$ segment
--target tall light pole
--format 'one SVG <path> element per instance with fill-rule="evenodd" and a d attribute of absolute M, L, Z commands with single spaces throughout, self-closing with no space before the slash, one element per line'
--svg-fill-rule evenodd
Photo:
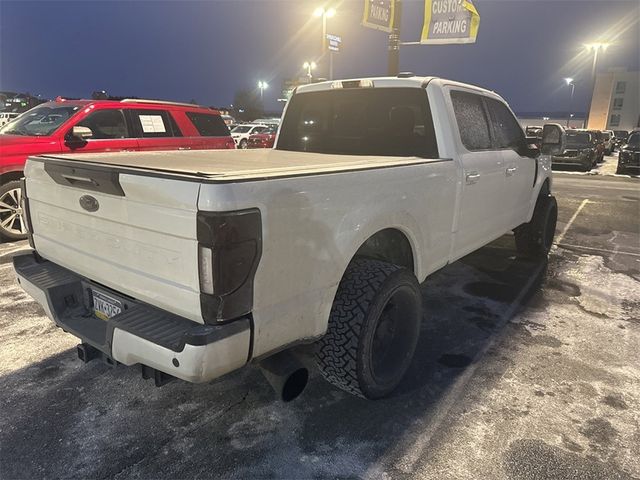
<path fill-rule="evenodd" d="M 312 70 L 316 68 L 316 63 L 312 61 L 311 62 L 307 61 L 303 63 L 303 68 L 307 70 L 307 76 L 309 79 L 309 83 L 312 83 L 312 77 L 313 79 Z"/>
<path fill-rule="evenodd" d="M 595 90 L 597 68 L 598 54 L 601 48 L 603 52 L 607 49 L 610 44 L 608 43 L 603 43 L 598 42 L 594 43 L 591 43 L 583 45 L 589 52 L 593 51 L 593 59 L 591 77 L 591 94 L 588 107 L 586 114 L 585 124 L 585 128 L 589 128 L 589 120 L 593 97 Z"/>
<path fill-rule="evenodd" d="M 258 81 L 258 87 L 260 91 L 260 95 L 261 103 L 263 100 L 263 94 L 264 90 L 268 88 L 268 83 L 264 81 Z"/>
<path fill-rule="evenodd" d="M 326 9 L 323 7 L 319 7 L 315 9 L 313 16 L 320 18 L 322 18 L 322 42 L 321 44 L 322 50 L 321 50 L 323 58 L 327 51 L 327 20 L 335 16 L 337 12 L 334 8 L 330 8 Z M 332 79 L 333 75 L 333 56 L 332 52 L 329 52 L 329 79 Z"/>
<path fill-rule="evenodd" d="M 569 104 L 567 120 L 566 124 L 567 128 L 570 126 L 570 120 L 573 115 L 571 111 L 575 86 L 574 79 L 569 77 L 564 79 L 567 85 L 571 87 L 570 97 Z"/>
<path fill-rule="evenodd" d="M 392 31 L 389 33 L 388 42 L 388 76 L 397 76 L 399 72 L 400 60 L 400 45 L 402 10 L 402 0 L 395 0 L 395 9 L 392 27 Z"/>

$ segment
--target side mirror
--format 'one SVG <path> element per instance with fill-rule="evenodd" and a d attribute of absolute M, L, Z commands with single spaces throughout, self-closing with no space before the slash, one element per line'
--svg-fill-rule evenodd
<path fill-rule="evenodd" d="M 541 144 L 540 150 L 543 155 L 557 155 L 562 153 L 565 148 L 565 130 L 560 124 L 545 124 L 543 128 Z"/>
<path fill-rule="evenodd" d="M 74 126 L 67 134 L 65 141 L 66 144 L 75 147 L 80 146 L 85 144 L 87 140 L 93 137 L 93 133 L 91 129 L 87 127 L 83 126 Z"/>

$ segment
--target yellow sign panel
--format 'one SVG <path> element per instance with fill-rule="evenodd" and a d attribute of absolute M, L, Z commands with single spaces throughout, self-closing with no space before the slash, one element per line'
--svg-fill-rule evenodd
<path fill-rule="evenodd" d="M 393 28 L 395 9 L 395 0 L 364 0 L 363 26 L 387 32 L 391 32 Z"/>
<path fill-rule="evenodd" d="M 425 0 L 424 23 L 420 43 L 425 44 L 456 44 L 475 43 L 481 18 L 471 0 Z"/>

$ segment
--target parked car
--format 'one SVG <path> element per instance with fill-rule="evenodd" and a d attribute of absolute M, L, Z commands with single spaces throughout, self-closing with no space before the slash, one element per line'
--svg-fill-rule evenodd
<path fill-rule="evenodd" d="M 78 152 L 89 153 L 109 151 L 136 151 L 235 148 L 228 129 L 216 111 L 192 105 L 135 99 L 118 101 L 88 100 L 68 101 L 60 100 L 39 105 L 0 129 L 0 223 L 0 237 L 9 240 L 25 238 L 24 225 L 19 204 L 20 194 L 20 179 L 23 175 L 24 163 L 29 155 Z"/>
<path fill-rule="evenodd" d="M 525 130 L 526 135 L 532 137 L 541 137 L 543 129 L 543 127 L 541 126 L 527 126 Z"/>
<path fill-rule="evenodd" d="M 602 133 L 603 134 L 604 150 L 605 155 L 611 155 L 615 147 L 614 139 L 615 137 L 614 132 L 610 130 L 603 130 Z"/>
<path fill-rule="evenodd" d="M 625 144 L 629 136 L 630 132 L 625 130 L 614 130 L 614 142 L 615 148 L 620 148 L 620 146 Z"/>
<path fill-rule="evenodd" d="M 231 131 L 231 135 L 234 141 L 236 146 L 240 149 L 244 149 L 248 148 L 248 140 L 251 135 L 261 132 L 269 126 L 262 124 L 241 124 L 234 127 Z"/>
<path fill-rule="evenodd" d="M 591 134 L 591 136 L 596 153 L 596 162 L 600 163 L 604 161 L 605 150 L 605 146 L 604 135 L 602 131 L 593 129 L 589 130 L 583 129 L 576 129 L 579 131 L 585 131 Z"/>
<path fill-rule="evenodd" d="M 20 115 L 20 113 L 12 112 L 0 112 L 0 127 L 4 126 L 5 125 Z"/>
<path fill-rule="evenodd" d="M 154 378 L 157 386 L 174 377 L 193 382 L 207 382 L 252 362 L 259 364 L 281 399 L 291 400 L 304 390 L 309 373 L 292 348 L 308 344 L 322 376 L 340 389 L 373 400 L 393 392 L 411 364 L 418 341 L 422 317 L 420 284 L 432 273 L 513 230 L 518 253 L 545 263 L 556 229 L 557 203 L 551 192 L 551 156 L 562 149 L 564 130 L 560 125 L 545 124 L 541 152 L 529 144 L 513 112 L 498 94 L 478 87 L 432 77 L 384 78 L 320 82 L 298 87 L 288 104 L 275 149 L 236 151 L 234 155 L 211 151 L 142 155 L 117 153 L 33 156 L 27 161 L 24 203 L 33 251 L 12 257 L 19 282 L 59 327 L 81 339 L 77 354 L 84 362 L 99 358 L 113 365 L 142 365 L 143 378 Z"/>
<path fill-rule="evenodd" d="M 247 148 L 272 148 L 274 144 L 277 133 L 278 127 L 277 125 L 271 125 L 264 129 L 262 132 L 251 135 L 248 139 Z"/>
<path fill-rule="evenodd" d="M 626 144 L 622 145 L 619 151 L 618 158 L 618 163 L 616 173 L 621 174 L 632 174 L 636 175 L 640 174 L 640 131 L 634 131 L 628 138 Z"/>
<path fill-rule="evenodd" d="M 535 144 L 539 147 L 540 147 L 541 139 L 542 139 L 543 127 L 539 126 L 527 126 L 525 130 L 526 137 L 535 138 Z"/>
<path fill-rule="evenodd" d="M 589 171 L 596 166 L 597 160 L 597 155 L 596 146 L 593 141 L 592 136 L 589 132 L 578 130 L 567 130 L 565 147 L 563 152 L 552 157 L 552 166 L 574 166 L 578 167 L 584 171 Z"/>
<path fill-rule="evenodd" d="M 231 129 L 235 126 L 236 122 L 235 118 L 230 115 L 226 114 L 221 115 L 221 116 L 228 128 Z"/>
<path fill-rule="evenodd" d="M 255 120 L 250 123 L 253 123 L 267 125 L 279 125 L 281 120 L 280 118 L 270 117 L 272 118 L 260 118 Z"/>

